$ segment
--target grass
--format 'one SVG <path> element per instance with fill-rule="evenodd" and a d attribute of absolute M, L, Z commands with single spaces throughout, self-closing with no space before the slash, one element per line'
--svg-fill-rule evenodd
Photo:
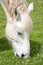
<path fill-rule="evenodd" d="M 33 29 L 31 33 L 31 37 L 30 40 L 31 44 L 30 42 L 31 50 L 30 57 L 28 59 L 24 59 L 16 58 L 13 53 L 11 46 L 10 46 L 8 41 L 5 36 L 5 32 L 3 31 L 5 31 L 6 21 L 6 17 L 4 12 L 0 4 L 0 65 L 43 65 L 43 0 L 28 0 L 26 1 L 29 3 L 33 1 L 34 3 L 34 10 L 31 14 L 30 16 L 32 17 L 33 23 Z"/>

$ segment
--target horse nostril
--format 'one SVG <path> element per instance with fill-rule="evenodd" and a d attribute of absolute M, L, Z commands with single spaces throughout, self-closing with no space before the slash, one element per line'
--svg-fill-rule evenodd
<path fill-rule="evenodd" d="M 15 55 L 18 57 L 18 54 Z"/>
<path fill-rule="evenodd" d="M 21 56 L 23 59 L 24 55 L 24 54 L 22 54 Z"/>

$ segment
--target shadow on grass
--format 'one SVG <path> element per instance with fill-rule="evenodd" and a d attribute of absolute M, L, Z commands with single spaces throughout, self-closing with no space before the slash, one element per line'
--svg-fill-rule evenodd
<path fill-rule="evenodd" d="M 0 51 L 3 51 L 11 49 L 11 47 L 7 39 L 6 38 L 5 36 L 4 38 L 0 38 Z"/>
<path fill-rule="evenodd" d="M 41 43 L 39 42 L 30 40 L 31 44 L 30 42 L 30 50 L 31 48 L 30 53 L 31 57 L 35 56 L 36 54 L 40 52 L 41 47 Z"/>

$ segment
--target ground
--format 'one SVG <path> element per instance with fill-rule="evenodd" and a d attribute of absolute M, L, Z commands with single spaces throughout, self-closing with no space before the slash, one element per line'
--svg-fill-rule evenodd
<path fill-rule="evenodd" d="M 31 33 L 30 40 L 31 44 L 30 42 L 31 50 L 30 57 L 28 59 L 24 59 L 16 58 L 13 53 L 11 46 L 10 46 L 8 41 L 5 36 L 5 32 L 6 22 L 6 17 L 4 12 L 0 4 L 0 65 L 43 65 L 43 0 L 28 0 L 26 1 L 29 3 L 33 1 L 34 3 L 34 10 L 30 15 L 33 21 L 33 29 Z"/>

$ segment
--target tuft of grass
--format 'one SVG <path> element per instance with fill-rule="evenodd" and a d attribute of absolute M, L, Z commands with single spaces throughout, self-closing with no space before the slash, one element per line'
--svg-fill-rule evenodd
<path fill-rule="evenodd" d="M 34 11 L 30 14 L 32 15 L 30 15 L 33 21 L 33 29 L 31 33 L 30 41 L 31 43 L 30 42 L 31 50 L 30 57 L 28 59 L 24 59 L 16 58 L 14 55 L 10 45 L 9 44 L 9 43 L 5 36 L 5 32 L 6 22 L 6 17 L 2 7 L 1 6 L 0 4 L 0 65 L 43 65 L 43 0 L 27 0 L 28 5 L 30 2 L 34 2 Z"/>

